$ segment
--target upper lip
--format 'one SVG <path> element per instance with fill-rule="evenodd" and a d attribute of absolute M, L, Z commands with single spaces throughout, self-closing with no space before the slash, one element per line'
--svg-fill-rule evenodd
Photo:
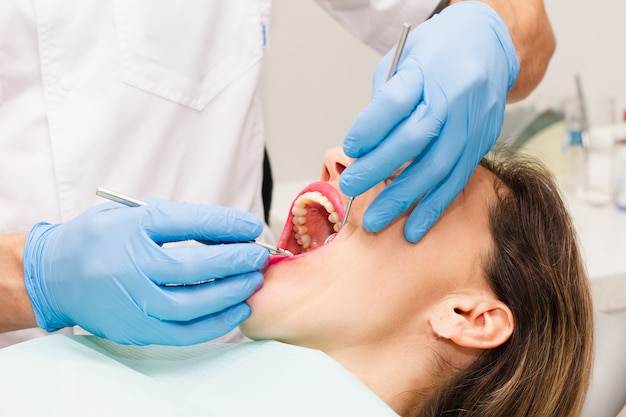
<path fill-rule="evenodd" d="M 326 182 L 315 182 L 310 184 L 301 191 L 297 195 L 292 202 L 283 231 L 278 242 L 278 247 L 288 250 L 297 255 L 301 253 L 301 248 L 295 240 L 293 228 L 293 220 L 294 216 L 292 210 L 295 202 L 300 196 L 308 192 L 317 191 L 328 199 L 335 208 L 338 215 L 343 219 L 344 211 L 344 204 L 342 196 L 334 186 Z M 323 242 L 329 235 L 333 233 L 331 225 L 328 227 L 321 227 L 309 228 L 309 234 L 315 237 L 317 241 Z M 315 220 L 322 222 L 321 217 L 310 211 L 307 216 L 308 220 Z M 324 220 L 328 225 L 328 220 Z M 311 221 L 308 226 L 312 226 Z"/>

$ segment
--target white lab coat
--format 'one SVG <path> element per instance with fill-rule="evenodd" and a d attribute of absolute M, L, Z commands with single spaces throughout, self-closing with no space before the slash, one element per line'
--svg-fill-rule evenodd
<path fill-rule="evenodd" d="M 134 196 L 150 196 L 235 207 L 263 217 L 261 189 L 264 140 L 262 114 L 257 90 L 267 33 L 270 0 L 30 0 L 1 0 L 0 23 L 0 232 L 25 231 L 38 221 L 65 222 L 100 201 L 95 195 L 96 186 L 104 186 Z M 414 24 L 427 19 L 439 0 L 322 0 L 318 2 L 362 39 L 382 51 L 394 44 L 401 21 L 409 20 Z M 31 337 L 38 331 L 22 331 L 0 342 L 0 346 Z"/>

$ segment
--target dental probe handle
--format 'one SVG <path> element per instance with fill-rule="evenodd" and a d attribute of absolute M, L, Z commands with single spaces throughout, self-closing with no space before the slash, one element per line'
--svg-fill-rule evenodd
<path fill-rule="evenodd" d="M 103 187 L 97 187 L 96 195 L 115 202 L 131 207 L 136 207 L 141 206 L 149 204 L 148 203 L 120 193 L 107 189 Z"/>
<path fill-rule="evenodd" d="M 147 205 L 148 203 L 143 201 L 103 187 L 98 187 L 96 191 L 96 195 L 115 202 L 131 207 L 135 207 Z M 268 250 L 272 255 L 293 256 L 293 254 L 289 251 L 264 242 L 254 241 L 248 243 L 256 244 Z M 202 242 L 199 243 L 210 244 L 207 242 Z"/>
<path fill-rule="evenodd" d="M 407 23 L 404 23 L 397 43 L 395 52 L 387 76 L 386 81 L 388 81 L 393 75 L 399 62 L 400 58 L 405 46 L 409 33 L 411 29 L 411 25 Z M 355 196 L 349 196 L 344 215 L 341 222 L 340 228 L 342 228 L 346 222 Z"/>
<path fill-rule="evenodd" d="M 399 62 L 400 58 L 405 46 L 409 33 L 411 29 L 411 25 L 407 23 L 404 23 L 397 43 L 395 53 L 386 78 L 386 81 L 389 81 L 393 75 Z"/>

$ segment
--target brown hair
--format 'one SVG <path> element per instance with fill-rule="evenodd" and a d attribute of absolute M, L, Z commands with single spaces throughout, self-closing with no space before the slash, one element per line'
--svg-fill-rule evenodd
<path fill-rule="evenodd" d="M 486 279 L 498 298 L 507 304 L 513 312 L 515 327 L 511 338 L 499 348 L 488 350 L 467 369 L 460 370 L 420 408 L 419 416 L 542 417 L 567 417 L 579 415 L 584 401 L 591 369 L 593 341 L 593 315 L 589 284 L 578 247 L 576 234 L 555 182 L 545 168 L 532 157 L 500 153 L 482 161 L 481 165 L 495 174 L 495 186 L 499 201 L 490 209 L 490 225 L 494 243 L 492 252 L 488 255 L 484 266 Z"/>

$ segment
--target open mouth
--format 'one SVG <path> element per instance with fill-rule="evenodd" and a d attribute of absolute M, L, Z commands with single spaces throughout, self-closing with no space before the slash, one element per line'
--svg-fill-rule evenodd
<path fill-rule="evenodd" d="M 289 250 L 295 255 L 301 255 L 312 251 L 331 241 L 333 236 L 340 230 L 340 226 L 344 211 L 343 201 L 339 193 L 332 185 L 322 182 L 315 182 L 306 187 L 298 195 L 293 202 L 285 226 L 278 242 L 278 247 Z"/>

